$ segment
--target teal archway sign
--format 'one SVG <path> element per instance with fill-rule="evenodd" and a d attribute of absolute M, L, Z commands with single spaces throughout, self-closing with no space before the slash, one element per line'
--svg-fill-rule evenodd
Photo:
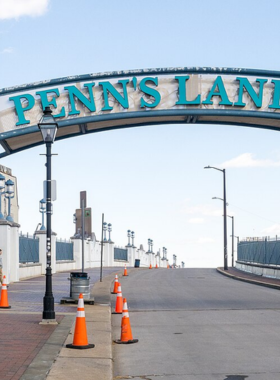
<path fill-rule="evenodd" d="M 46 106 L 50 106 L 58 124 L 57 140 L 106 130 L 157 124 L 176 123 L 225 124 L 280 130 L 280 72 L 263 70 L 224 68 L 170 68 L 124 71 L 68 77 L 8 88 L 0 90 L 0 141 L 3 151 L 0 155 L 2 157 L 42 144 L 42 137 L 37 125 Z"/>

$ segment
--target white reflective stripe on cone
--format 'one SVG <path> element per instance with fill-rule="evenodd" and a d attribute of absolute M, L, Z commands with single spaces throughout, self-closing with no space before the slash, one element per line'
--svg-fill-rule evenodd
<path fill-rule="evenodd" d="M 78 308 L 84 308 L 84 302 L 83 298 L 79 298 L 78 303 Z"/>
<path fill-rule="evenodd" d="M 76 317 L 85 317 L 85 311 L 77 311 L 77 313 Z"/>

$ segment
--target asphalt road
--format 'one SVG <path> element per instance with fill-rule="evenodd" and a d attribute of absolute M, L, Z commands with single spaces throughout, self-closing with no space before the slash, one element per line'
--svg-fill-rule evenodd
<path fill-rule="evenodd" d="M 233 280 L 220 274 L 214 269 L 187 269 L 154 269 L 133 269 L 128 277 L 121 279 L 123 296 L 127 298 L 133 337 L 139 339 L 139 343 L 128 345 L 113 345 L 114 367 L 114 379 L 157 380 L 280 380 L 280 291 Z M 121 315 L 112 315 L 113 339 L 120 339 Z M 114 308 L 114 298 L 111 306 Z"/>

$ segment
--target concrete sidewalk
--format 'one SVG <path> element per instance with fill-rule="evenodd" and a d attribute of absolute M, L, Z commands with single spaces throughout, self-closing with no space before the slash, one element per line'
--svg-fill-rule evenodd
<path fill-rule="evenodd" d="M 71 330 L 76 319 L 77 304 L 59 304 L 62 298 L 69 295 L 70 286 L 68 272 L 53 274 L 53 289 L 56 318 L 58 325 L 42 325 L 38 323 L 42 321 L 43 298 L 45 291 L 45 275 L 9 284 L 8 294 L 10 309 L 0 309 L 0 335 L 1 339 L 0 380 L 42 380 L 46 378 L 53 364 L 56 360 L 66 340 L 72 343 Z M 100 268 L 87 269 L 90 280 L 91 289 L 96 301 L 96 305 L 86 305 L 86 317 L 88 321 L 88 339 L 96 345 L 95 351 L 98 358 L 106 358 L 111 361 L 110 354 L 105 353 L 104 346 L 101 350 L 101 344 L 111 346 L 111 341 L 108 335 L 104 341 L 101 331 L 101 336 L 96 335 L 98 329 L 107 332 L 111 330 L 109 309 L 110 305 L 110 287 L 115 275 L 121 268 L 103 268 L 103 282 L 99 284 Z M 91 379 L 102 379 L 99 374 Z M 73 361 L 69 357 L 70 365 Z M 96 349 L 100 349 L 98 355 Z M 68 380 L 73 377 L 68 376 Z"/>
<path fill-rule="evenodd" d="M 83 380 L 111 380 L 113 375 L 112 356 L 111 316 L 111 306 L 110 299 L 112 282 L 116 274 L 112 274 L 103 279 L 103 282 L 96 283 L 93 288 L 92 293 L 95 300 L 95 306 L 85 305 L 85 310 L 87 329 L 88 342 L 96 345 L 91 349 L 79 350 L 65 348 L 66 344 L 73 342 L 73 335 L 75 324 L 73 324 L 70 332 L 67 337 L 59 354 L 51 368 L 47 378 L 49 380 L 66 380 L 83 378 Z M 37 358 L 31 365 L 26 373 L 32 374 L 32 368 L 37 366 L 37 361 L 44 358 Z M 23 377 L 22 379 L 31 380 L 38 379 L 34 377 Z"/>
<path fill-rule="evenodd" d="M 247 282 L 257 285 L 268 287 L 280 290 L 280 279 L 273 278 L 256 275 L 251 273 L 242 271 L 238 269 L 231 267 L 228 268 L 228 270 L 224 270 L 224 269 L 220 267 L 221 268 L 217 268 L 217 271 L 222 274 L 236 280 Z"/>

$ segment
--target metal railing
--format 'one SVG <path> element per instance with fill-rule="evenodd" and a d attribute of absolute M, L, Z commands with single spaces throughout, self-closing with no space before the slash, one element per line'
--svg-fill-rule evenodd
<path fill-rule="evenodd" d="M 65 240 L 65 241 L 60 240 L 59 242 L 57 239 L 56 244 L 56 259 L 57 261 L 66 260 L 73 260 L 73 243 Z"/>
<path fill-rule="evenodd" d="M 280 241 L 277 236 L 272 238 L 268 237 L 260 238 L 247 238 L 244 240 L 239 242 L 238 248 L 237 260 L 242 262 L 262 264 L 265 265 L 280 265 Z"/>
<path fill-rule="evenodd" d="M 35 263 L 39 262 L 39 239 L 34 239 L 32 235 L 30 237 L 28 234 L 25 236 L 21 234 L 19 237 L 19 262 L 22 263 L 31 263 L 29 262 Z"/>
<path fill-rule="evenodd" d="M 128 250 L 126 249 L 114 247 L 114 260 L 122 260 L 127 261 L 128 259 Z"/>

